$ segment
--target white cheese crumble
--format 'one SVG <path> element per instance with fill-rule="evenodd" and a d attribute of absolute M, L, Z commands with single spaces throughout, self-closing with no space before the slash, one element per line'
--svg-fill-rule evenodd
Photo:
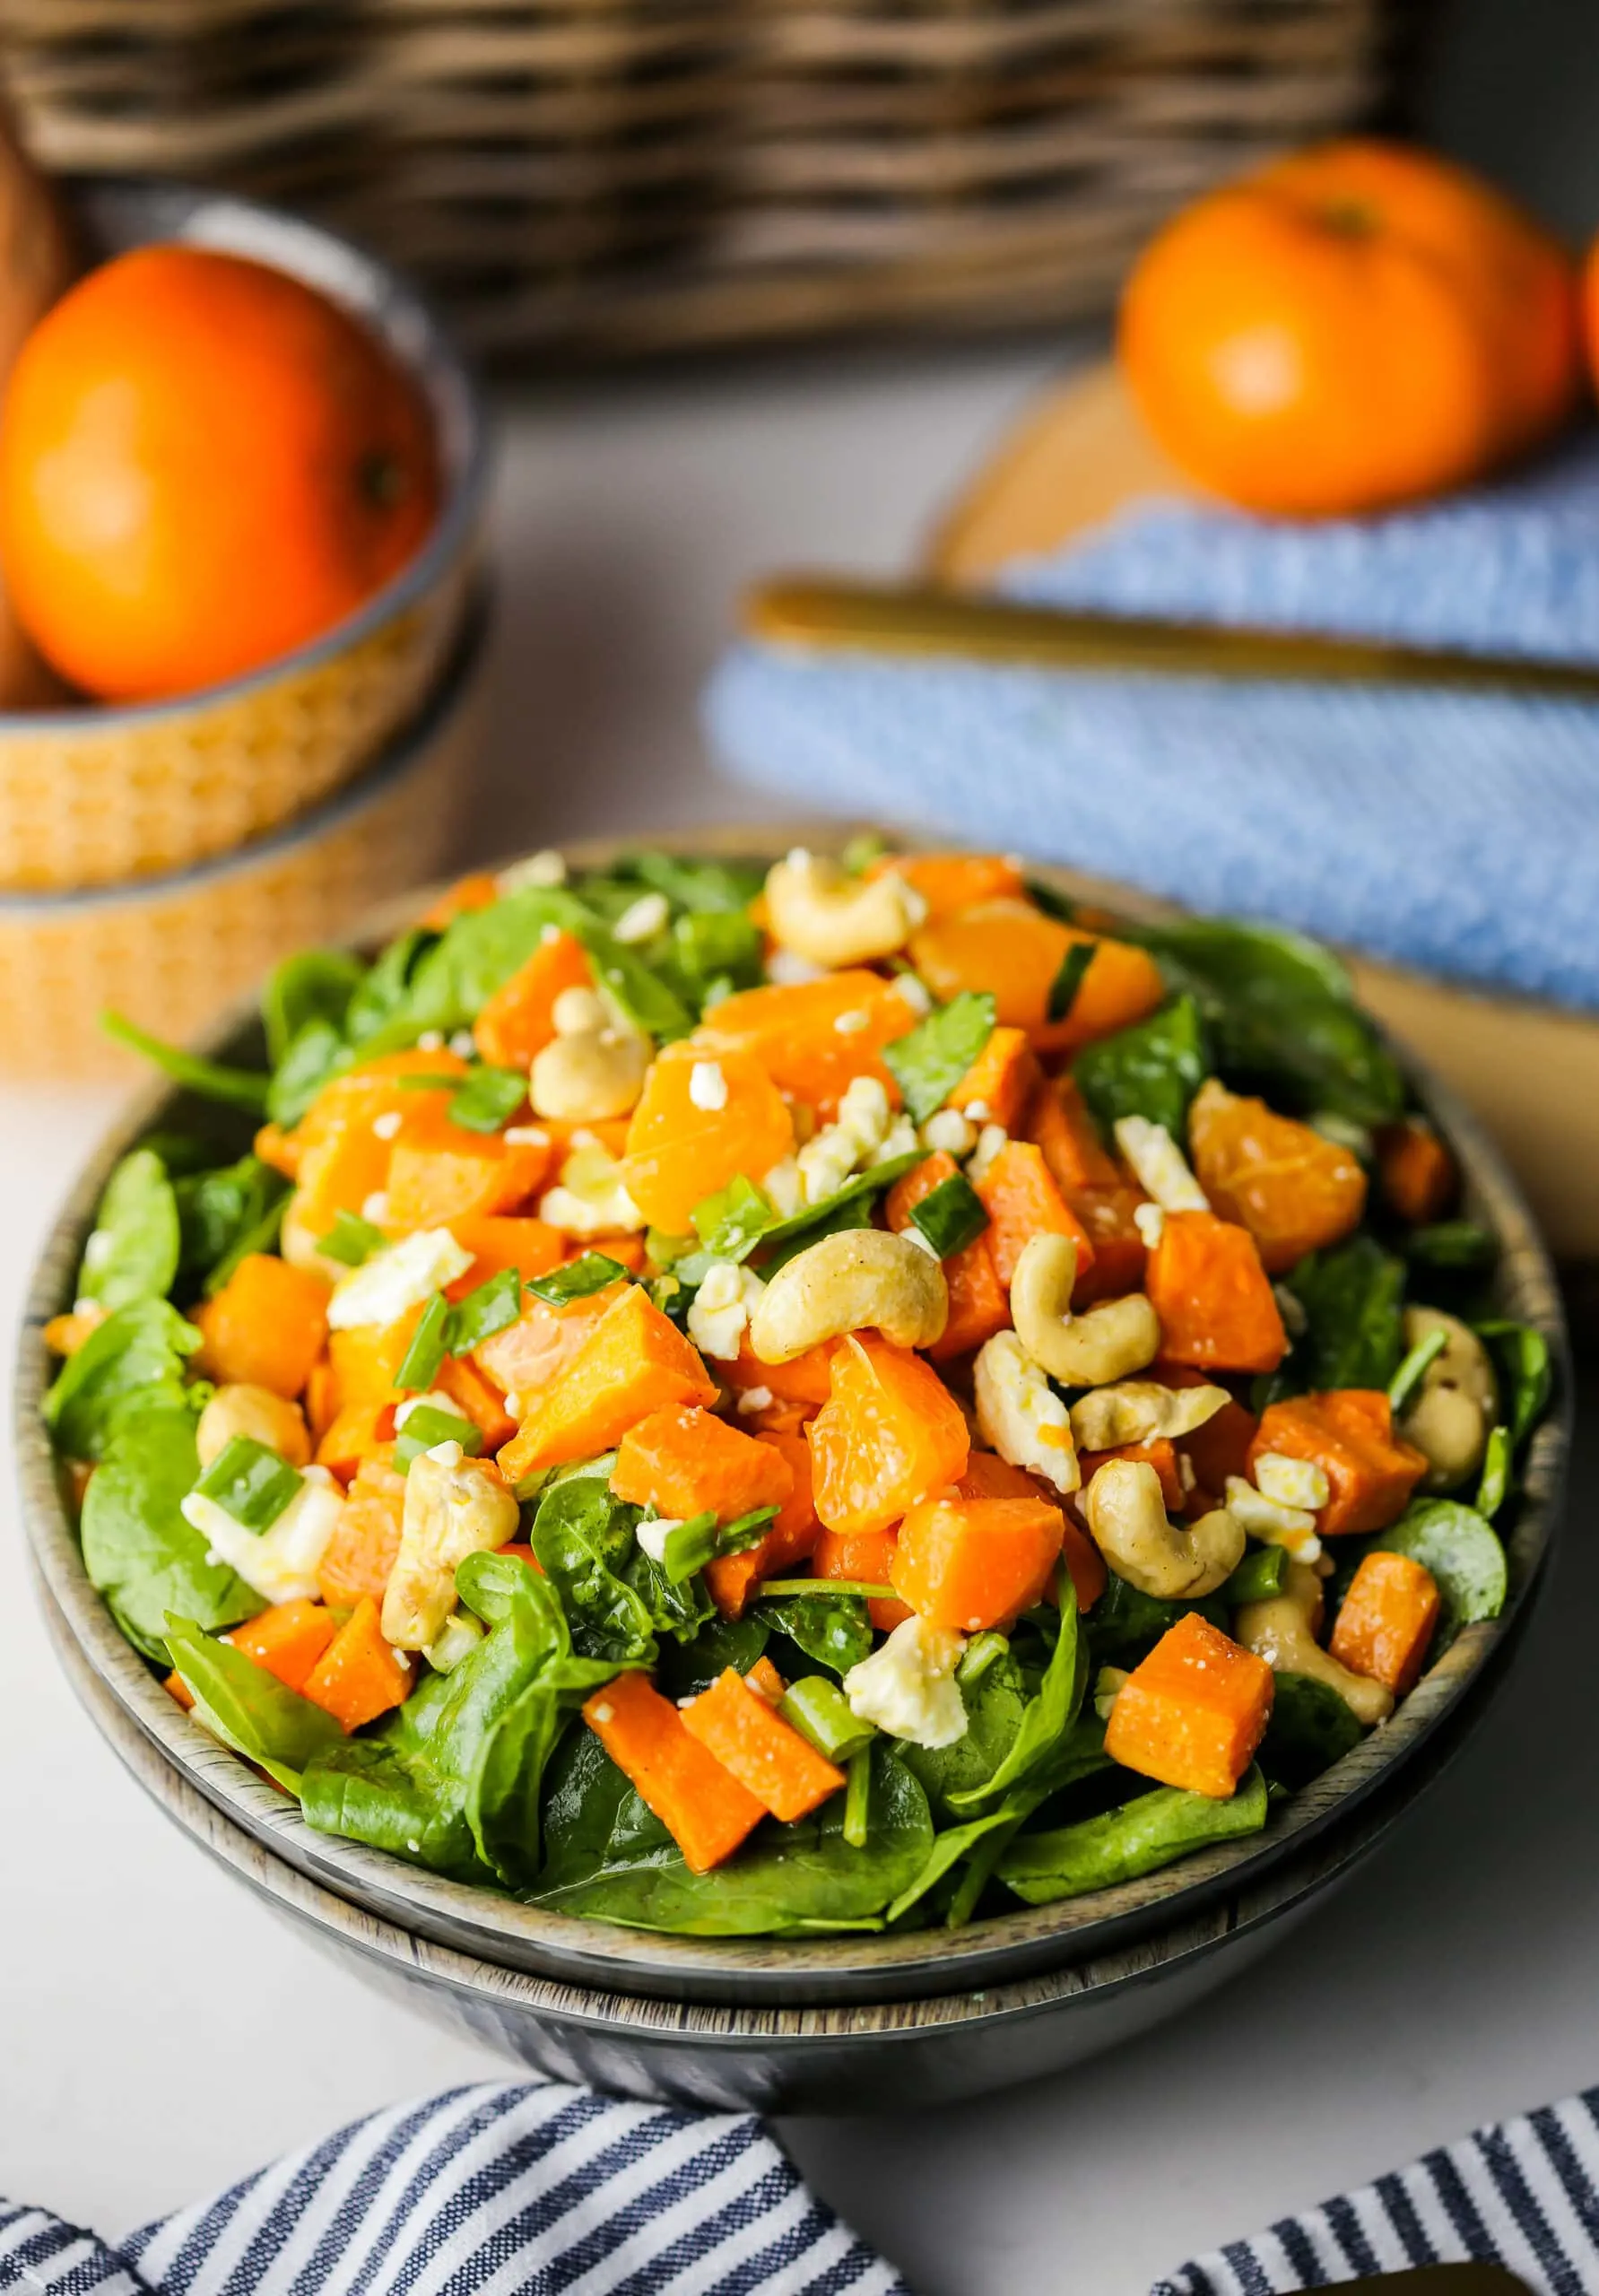
<path fill-rule="evenodd" d="M 983 1122 L 967 1169 L 969 1178 L 975 1183 L 980 1181 L 997 1157 L 1008 1144 L 1009 1135 L 1005 1128 L 996 1123 Z"/>
<path fill-rule="evenodd" d="M 902 972 L 897 975 L 891 985 L 893 992 L 899 996 L 918 1019 L 926 1017 L 932 1012 L 933 1003 L 931 993 L 917 975 L 908 972 Z"/>
<path fill-rule="evenodd" d="M 698 1060 L 691 1065 L 687 1094 L 692 1105 L 704 1112 L 717 1112 L 726 1108 L 728 1099 L 728 1089 L 725 1074 L 718 1063 L 711 1060 Z"/>
<path fill-rule="evenodd" d="M 550 1144 L 551 1135 L 544 1128 L 535 1125 L 518 1125 L 507 1127 L 501 1136 L 508 1146 L 519 1147 L 543 1148 Z"/>
<path fill-rule="evenodd" d="M 827 977 L 827 968 L 813 962 L 787 949 L 776 948 L 767 960 L 766 971 L 769 983 L 778 986 L 801 986 Z"/>
<path fill-rule="evenodd" d="M 391 1142 L 396 1137 L 402 1128 L 403 1119 L 402 1113 L 396 1109 L 382 1112 L 373 1119 L 371 1128 L 374 1135 L 381 1141 Z"/>
<path fill-rule="evenodd" d="M 590 1135 L 574 1135 L 574 1148 L 561 1165 L 558 1184 L 544 1195 L 538 1206 L 540 1217 L 563 1233 L 581 1239 L 608 1233 L 634 1233 L 642 1230 L 646 1221 L 626 1188 L 622 1164 Z"/>
<path fill-rule="evenodd" d="M 856 1034 L 865 1030 L 869 1024 L 869 1016 L 864 1010 L 851 1009 L 839 1013 L 835 1018 L 832 1024 L 835 1032 L 846 1036 Z"/>
<path fill-rule="evenodd" d="M 330 1329 L 347 1329 L 364 1325 L 387 1326 L 469 1271 L 474 1256 L 459 1245 L 449 1229 L 420 1230 L 377 1255 L 343 1278 L 335 1288 L 326 1311 Z"/>
<path fill-rule="evenodd" d="M 1001 1332 L 988 1340 L 979 1352 L 973 1369 L 977 1419 L 985 1441 L 1007 1462 L 1038 1474 L 1064 1494 L 1080 1488 L 1081 1475 L 1068 1409 L 1014 1332 Z"/>
<path fill-rule="evenodd" d="M 552 849 L 543 849 L 507 866 L 496 878 L 496 890 L 502 895 L 530 888 L 554 888 L 565 883 L 568 872 L 563 856 Z"/>
<path fill-rule="evenodd" d="M 713 1260 L 700 1283 L 687 1317 L 688 1335 L 702 1354 L 722 1361 L 736 1359 L 752 1314 L 766 1287 L 752 1271 L 729 1260 Z"/>
<path fill-rule="evenodd" d="M 785 1218 L 791 1217 L 804 1206 L 805 1199 L 804 1183 L 796 1159 L 791 1156 L 784 1159 L 763 1175 L 760 1183 L 761 1188 L 779 1214 Z"/>
<path fill-rule="evenodd" d="M 1267 1497 L 1241 1477 L 1230 1476 L 1226 1480 L 1225 1506 L 1248 1534 L 1266 1544 L 1284 1547 L 1296 1560 L 1308 1563 L 1317 1561 L 1323 1551 L 1317 1534 L 1315 1515 L 1308 1510 L 1283 1505 Z"/>
<path fill-rule="evenodd" d="M 1328 1505 L 1332 1492 L 1325 1470 L 1315 1462 L 1272 1451 L 1260 1456 L 1254 1464 L 1254 1482 L 1263 1496 L 1285 1507 L 1315 1511 Z"/>
<path fill-rule="evenodd" d="M 893 1736 L 933 1750 L 954 1744 L 966 1734 L 969 1720 L 954 1673 L 966 1644 L 963 1635 L 915 1616 L 896 1627 L 882 1645 L 843 1676 L 843 1687 L 853 1715 Z"/>
<path fill-rule="evenodd" d="M 1152 1202 L 1142 1202 L 1134 1207 L 1133 1215 L 1135 1227 L 1146 1249 L 1153 1251 L 1160 1244 L 1163 1234 L 1166 1214 L 1159 1204 Z"/>
<path fill-rule="evenodd" d="M 623 944 L 638 944 L 652 939 L 665 928 L 670 919 L 670 907 L 665 895 L 657 891 L 643 893 L 625 909 L 612 927 L 613 938 Z"/>
<path fill-rule="evenodd" d="M 1210 1210 L 1209 1202 L 1176 1140 L 1166 1127 L 1136 1115 L 1117 1118 L 1113 1128 L 1117 1144 L 1147 1196 L 1166 1213 Z"/>
<path fill-rule="evenodd" d="M 638 1545 L 656 1566 L 664 1566 L 666 1540 L 671 1533 L 681 1527 L 682 1518 L 660 1518 L 642 1521 L 637 1526 L 636 1535 Z"/>
<path fill-rule="evenodd" d="M 739 1414 L 751 1414 L 769 1408 L 774 1400 L 772 1389 L 764 1386 L 753 1386 L 743 1390 L 738 1396 L 736 1408 Z"/>
<path fill-rule="evenodd" d="M 464 1028 L 452 1033 L 448 1041 L 449 1050 L 464 1060 L 471 1060 L 476 1049 L 475 1041 L 472 1030 Z"/>
<path fill-rule="evenodd" d="M 977 1132 L 969 1118 L 956 1109 L 939 1109 L 922 1125 L 920 1134 L 921 1144 L 931 1152 L 946 1153 L 956 1159 L 963 1159 L 976 1145 Z"/>
<path fill-rule="evenodd" d="M 430 1054 L 441 1051 L 445 1048 L 445 1037 L 442 1031 L 435 1029 L 423 1031 L 417 1039 L 417 1049 Z"/>

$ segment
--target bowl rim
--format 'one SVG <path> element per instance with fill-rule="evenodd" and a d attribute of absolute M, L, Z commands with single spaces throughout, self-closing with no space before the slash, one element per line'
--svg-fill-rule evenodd
<path fill-rule="evenodd" d="M 419 550 L 377 592 L 320 635 L 248 672 L 179 694 L 131 704 L 74 700 L 27 710 L 0 710 L 0 738 L 107 735 L 228 706 L 342 655 L 426 597 L 469 548 L 482 515 L 491 460 L 489 435 L 475 373 L 426 296 L 407 275 L 351 239 L 276 204 L 181 180 L 104 176 L 65 178 L 65 198 L 91 236 L 114 239 L 113 256 L 157 240 L 175 239 L 257 257 L 320 291 L 374 332 L 421 389 L 434 420 L 446 488 L 438 516 Z M 361 280 L 370 300 L 353 301 L 333 283 L 335 272 Z"/>
<path fill-rule="evenodd" d="M 510 1970 L 604 1991 L 685 1999 L 828 2003 L 945 1994 L 1057 1969 L 1135 1939 L 1227 1892 L 1248 1892 L 1272 1866 L 1303 1848 L 1398 1771 L 1468 1694 L 1523 1611 L 1557 1533 L 1574 1396 L 1563 1311 L 1552 1269 L 1516 1184 L 1473 1118 L 1411 1055 L 1395 1047 L 1422 1101 L 1458 1153 L 1467 1206 L 1500 1241 L 1496 1283 L 1503 1309 L 1543 1332 L 1556 1372 L 1552 1404 L 1526 1455 L 1524 1492 L 1506 1536 L 1511 1593 L 1501 1617 L 1466 1627 L 1392 1718 L 1273 1813 L 1263 1833 L 1211 1848 L 1143 1879 L 1050 1906 L 1018 1909 L 951 1932 L 861 1935 L 819 1940 L 692 1938 L 630 1929 L 525 1905 L 483 1886 L 449 1881 L 383 1852 L 312 1831 L 291 1799 L 225 1752 L 167 1694 L 88 1581 L 59 1471 L 39 1412 L 49 1370 L 41 1326 L 66 1304 L 100 1195 L 117 1158 L 186 1102 L 184 1093 L 159 1078 L 128 1103 L 82 1172 L 50 1230 L 29 1288 L 15 1352 L 13 1429 L 24 1524 L 41 1575 L 83 1652 L 126 1718 L 247 1831 L 309 1879 L 433 1943 Z M 837 822 L 651 833 L 650 843 L 666 849 L 769 860 L 798 840 L 838 850 L 850 829 Z M 1151 918 L 1173 912 L 1146 897 L 1040 863 L 1032 874 L 1073 897 Z M 247 1049 L 258 1022 L 252 1000 L 215 1023 L 198 1046 L 215 1057 Z M 575 868 L 604 866 L 639 839 L 576 841 L 561 848 Z M 417 911 L 412 896 L 349 937 L 369 946 Z"/>

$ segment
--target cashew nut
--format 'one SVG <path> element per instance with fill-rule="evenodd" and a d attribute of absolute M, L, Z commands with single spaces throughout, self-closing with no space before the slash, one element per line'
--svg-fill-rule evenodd
<path fill-rule="evenodd" d="M 772 1364 L 786 1363 L 827 1340 L 865 1328 L 877 1328 L 890 1341 L 907 1348 L 926 1348 L 942 1337 L 948 1318 L 948 1290 L 940 1264 L 900 1235 L 864 1228 L 825 1236 L 783 1265 L 772 1278 L 750 1315 L 751 1349 L 760 1361 Z"/>
<path fill-rule="evenodd" d="M 1480 1467 L 1499 1408 L 1498 1383 L 1487 1350 L 1468 1326 L 1452 1315 L 1421 1305 L 1405 1309 L 1403 1326 L 1403 1343 L 1407 1351 L 1436 1331 L 1445 1333 L 1445 1346 L 1424 1373 L 1420 1389 L 1398 1424 L 1401 1436 L 1426 1455 L 1430 1465 L 1421 1482 L 1424 1490 L 1443 1491 L 1457 1486 Z"/>
<path fill-rule="evenodd" d="M 579 1124 L 598 1122 L 630 1113 L 639 1097 L 652 1055 L 650 1040 L 642 1034 L 607 1023 L 598 1028 L 558 1035 L 534 1057 L 529 1078 L 529 1098 L 534 1112 L 541 1118 Z"/>
<path fill-rule="evenodd" d="M 781 947 L 825 968 L 841 968 L 891 955 L 901 949 L 927 912 L 920 894 L 892 871 L 871 879 L 851 876 L 838 861 L 797 848 L 769 871 L 764 893 L 771 934 Z"/>
<path fill-rule="evenodd" d="M 1282 1595 L 1241 1607 L 1232 1617 L 1232 1636 L 1240 1645 L 1267 1660 L 1275 1673 L 1291 1673 L 1319 1681 L 1338 1693 L 1363 1725 L 1369 1727 L 1386 1719 L 1394 1709 L 1394 1694 L 1381 1683 L 1350 1672 L 1322 1648 L 1314 1637 L 1324 1610 L 1321 1581 L 1309 1563 L 1289 1561 Z"/>
<path fill-rule="evenodd" d="M 1117 1380 L 1150 1363 L 1160 1351 L 1160 1331 L 1155 1311 L 1145 1295 L 1136 1292 L 1102 1302 L 1077 1317 L 1071 1312 L 1071 1298 L 1076 1274 L 1076 1243 L 1056 1234 L 1036 1234 L 1025 1244 L 1012 1277 L 1010 1301 L 1013 1325 L 1030 1355 L 1053 1378 L 1070 1387 L 1096 1387 Z"/>
<path fill-rule="evenodd" d="M 302 1468 L 310 1463 L 311 1447 L 305 1420 L 300 1405 L 262 1387 L 246 1382 L 219 1386 L 202 1413 L 195 1434 L 201 1468 L 208 1468 L 234 1436 L 250 1439 L 278 1453 L 292 1465 Z"/>
<path fill-rule="evenodd" d="M 1179 1526 L 1168 1517 L 1159 1476 L 1153 1467 L 1143 1461 L 1110 1460 L 1098 1470 L 1085 1492 L 1083 1507 L 1090 1531 L 1110 1567 L 1139 1591 L 1163 1600 L 1197 1598 L 1216 1590 L 1241 1560 L 1247 1541 L 1243 1528 L 1225 1508 L 1214 1509 L 1191 1525 Z"/>
<path fill-rule="evenodd" d="M 1192 1433 L 1213 1418 L 1230 1400 L 1226 1390 L 1207 1384 L 1175 1390 L 1151 1381 L 1125 1380 L 1093 1389 L 1072 1406 L 1073 1434 L 1080 1448 L 1092 1453 L 1161 1438 L 1175 1439 Z"/>
<path fill-rule="evenodd" d="M 467 1457 L 452 1443 L 414 1458 L 407 1474 L 400 1544 L 384 1597 L 381 1617 L 382 1634 L 393 1647 L 421 1651 L 435 1641 L 456 1606 L 455 1567 L 473 1552 L 498 1548 L 514 1539 L 520 1518 L 517 1501 L 491 1464 Z"/>
<path fill-rule="evenodd" d="M 1002 1332 L 990 1338 L 979 1352 L 974 1366 L 974 1394 L 978 1430 L 984 1440 L 1004 1459 L 1046 1480 L 1064 1494 L 1077 1491 L 1082 1481 L 1067 1408 L 1014 1332 Z"/>

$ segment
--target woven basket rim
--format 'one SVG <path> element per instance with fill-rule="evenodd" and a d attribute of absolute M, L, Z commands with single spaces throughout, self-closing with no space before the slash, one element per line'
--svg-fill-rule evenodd
<path fill-rule="evenodd" d="M 338 657 L 424 599 L 465 549 L 482 512 L 490 471 L 490 446 L 483 408 L 474 372 L 430 300 L 407 274 L 372 252 L 362 242 L 270 203 L 176 179 L 83 175 L 64 179 L 66 198 L 94 239 L 110 238 L 114 251 L 174 237 L 227 252 L 247 226 L 258 260 L 274 261 L 262 242 L 282 253 L 277 266 L 316 288 L 374 330 L 422 391 L 434 420 L 445 485 L 444 500 L 421 548 L 369 599 L 321 634 L 256 669 L 176 696 L 132 704 L 73 703 L 28 710 L 0 710 L 0 739 L 91 730 L 107 735 L 228 705 Z M 291 258 L 295 246 L 355 269 L 364 279 L 370 300 L 353 304 Z M 453 442 L 442 413 L 448 406 L 459 434 Z M 404 322 L 401 331 L 378 322 L 386 311 Z"/>

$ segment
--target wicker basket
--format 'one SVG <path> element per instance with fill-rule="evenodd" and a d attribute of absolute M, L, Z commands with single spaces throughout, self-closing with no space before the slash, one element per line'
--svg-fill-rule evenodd
<path fill-rule="evenodd" d="M 256 256 L 306 278 L 359 311 L 395 348 L 429 395 L 441 440 L 446 491 L 439 520 L 417 558 L 365 606 L 322 638 L 259 672 L 176 700 L 137 707 L 74 706 L 0 716 L 0 889 L 69 891 L 181 869 L 271 831 L 315 806 L 363 771 L 423 704 L 449 657 L 461 626 L 479 550 L 483 476 L 482 427 L 470 382 L 423 306 L 382 267 L 319 229 L 236 199 L 137 183 L 86 188 L 81 204 L 90 242 L 109 250 L 173 237 Z"/>
<path fill-rule="evenodd" d="M 0 1074 L 13 1077 L 132 1075 L 142 1064 L 102 1036 L 98 1015 L 109 1005 L 169 1039 L 186 1042 L 292 948 L 343 938 L 352 918 L 435 874 L 448 862 L 468 792 L 473 757 L 482 734 L 483 650 L 481 615 L 424 716 L 366 776 L 311 814 L 242 850 L 170 875 L 67 895 L 0 894 Z"/>
<path fill-rule="evenodd" d="M 37 152 L 59 169 L 181 173 L 292 201 L 405 263 L 448 299 L 469 339 L 490 352 L 632 352 L 859 328 L 1056 322 L 1106 305 L 1132 251 L 1164 212 L 1255 157 L 1366 117 L 1380 94 L 1400 0 L 380 0 L 319 9 L 286 0 L 0 0 L 9 75 Z"/>

